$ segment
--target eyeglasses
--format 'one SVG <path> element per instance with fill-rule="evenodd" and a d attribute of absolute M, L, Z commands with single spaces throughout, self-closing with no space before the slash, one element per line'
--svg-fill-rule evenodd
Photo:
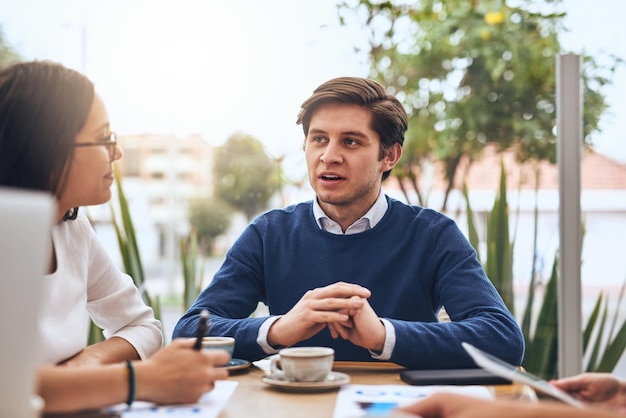
<path fill-rule="evenodd" d="M 79 147 L 102 146 L 106 147 L 109 153 L 110 161 L 114 161 L 116 152 L 116 148 L 118 143 L 116 139 L 117 139 L 116 133 L 112 132 L 110 134 L 100 139 L 96 142 L 82 143 L 76 143 L 72 146 Z"/>

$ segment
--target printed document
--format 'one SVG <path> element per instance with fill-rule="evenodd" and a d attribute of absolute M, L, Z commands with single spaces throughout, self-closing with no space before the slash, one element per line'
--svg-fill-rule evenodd
<path fill-rule="evenodd" d="M 487 399 L 493 399 L 494 395 L 490 389 L 485 386 L 472 385 L 468 386 L 417 386 L 395 385 L 363 385 L 349 384 L 342 387 L 338 394 L 335 407 L 334 418 L 349 418 L 387 416 L 394 408 L 416 402 L 435 392 L 447 392 Z"/>
<path fill-rule="evenodd" d="M 196 404 L 182 405 L 156 405 L 152 403 L 138 401 L 133 403 L 130 408 L 125 405 L 121 405 L 111 408 L 112 411 L 117 411 L 124 418 L 143 418 L 174 417 L 179 418 L 183 417 L 212 418 L 217 418 L 221 412 L 237 386 L 238 382 L 229 380 L 215 381 L 215 386 L 213 390 L 204 394 Z"/>

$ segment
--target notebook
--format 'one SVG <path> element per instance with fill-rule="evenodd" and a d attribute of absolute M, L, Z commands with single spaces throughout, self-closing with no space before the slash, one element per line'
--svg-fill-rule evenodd
<path fill-rule="evenodd" d="M 50 230 L 56 208 L 53 198 L 44 193 L 20 191 L 14 189 L 0 188 L 0 371 L 0 417 L 29 418 L 37 416 L 33 403 L 36 383 L 36 368 L 39 362 L 40 351 L 38 325 L 40 303 L 42 295 L 41 284 L 50 246 Z"/>
<path fill-rule="evenodd" d="M 577 408 L 586 408 L 585 404 L 567 393 L 553 386 L 547 381 L 522 370 L 515 366 L 505 362 L 496 357 L 477 348 L 463 341 L 462 346 L 479 366 L 497 375 L 529 386 L 536 390 Z"/>

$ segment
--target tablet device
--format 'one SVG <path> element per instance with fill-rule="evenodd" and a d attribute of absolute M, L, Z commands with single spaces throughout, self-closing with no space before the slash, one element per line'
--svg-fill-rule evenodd
<path fill-rule="evenodd" d="M 479 368 L 473 369 L 450 369 L 428 370 L 407 370 L 400 372 L 401 380 L 412 385 L 491 385 L 509 384 L 513 383 L 510 379 L 506 379 L 492 373 L 487 370 Z"/>
<path fill-rule="evenodd" d="M 585 408 L 585 404 L 567 393 L 553 386 L 547 381 L 541 378 L 519 369 L 519 368 L 503 361 L 494 356 L 483 351 L 463 341 L 462 345 L 467 352 L 479 366 L 495 374 L 519 383 L 525 384 L 540 392 L 550 396 L 577 408 Z"/>

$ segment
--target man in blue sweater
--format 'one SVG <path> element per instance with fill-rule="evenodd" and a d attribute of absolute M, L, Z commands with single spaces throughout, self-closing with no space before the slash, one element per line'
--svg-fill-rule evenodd
<path fill-rule="evenodd" d="M 310 183 L 316 194 L 316 199 L 263 213 L 249 225 L 227 253 L 225 261 L 211 282 L 176 325 L 173 337 L 192 337 L 195 333 L 200 312 L 206 308 L 211 314 L 210 334 L 236 337 L 234 357 L 253 361 L 270 355 L 287 346 L 327 346 L 335 348 L 335 360 L 368 361 L 391 361 L 412 369 L 461 368 L 477 367 L 461 346 L 463 340 L 514 364 L 521 364 L 524 348 L 523 338 L 519 327 L 486 275 L 472 247 L 453 221 L 439 212 L 403 203 L 383 195 L 380 185 L 400 159 L 408 119 L 402 104 L 375 81 L 362 78 L 342 77 L 322 83 L 302 105 L 297 122 L 302 125 L 305 137 L 304 148 Z M 260 301 L 269 307 L 269 316 L 250 318 Z M 437 313 L 444 305 L 452 322 L 439 323 Z"/>

